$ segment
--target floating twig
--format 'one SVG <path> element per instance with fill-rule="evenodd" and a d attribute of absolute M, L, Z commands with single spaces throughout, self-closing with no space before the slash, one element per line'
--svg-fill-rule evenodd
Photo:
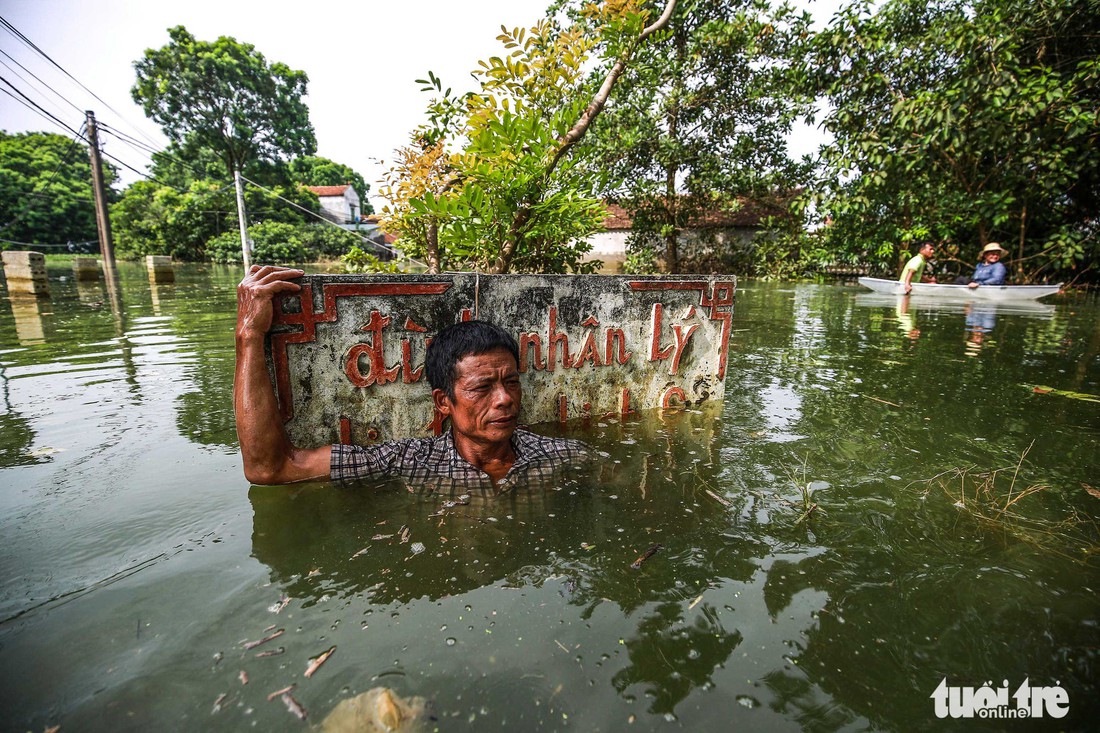
<path fill-rule="evenodd" d="M 240 670 L 239 675 L 239 679 L 242 685 L 247 685 L 249 681 L 248 675 L 244 670 Z"/>
<path fill-rule="evenodd" d="M 862 394 L 861 396 L 883 404 L 889 405 L 894 407 L 901 408 L 900 404 L 895 403 L 875 397 L 870 395 Z"/>
<path fill-rule="evenodd" d="M 281 698 L 288 710 L 300 720 L 305 720 L 307 717 L 307 712 L 303 706 L 295 700 L 289 692 L 287 692 L 281 695 Z"/>
<path fill-rule="evenodd" d="M 215 714 L 221 710 L 223 702 L 227 699 L 229 693 L 221 693 L 215 701 L 212 709 L 211 714 Z"/>
<path fill-rule="evenodd" d="M 701 594 L 693 600 L 689 606 L 688 611 L 692 609 L 702 601 L 703 595 Z"/>
<path fill-rule="evenodd" d="M 655 554 L 659 550 L 664 547 L 659 543 L 655 543 L 633 562 L 630 567 L 635 570 L 640 569 L 643 563 Z"/>
<path fill-rule="evenodd" d="M 250 642 L 246 642 L 243 647 L 245 650 L 249 650 L 266 643 L 277 638 L 283 634 L 285 630 L 283 629 L 279 629 L 271 634 L 258 640 Z"/>
<path fill-rule="evenodd" d="M 296 684 L 292 684 L 271 693 L 267 696 L 267 700 L 270 701 L 277 697 L 290 692 L 295 688 Z"/>
<path fill-rule="evenodd" d="M 262 652 L 255 654 L 255 658 L 262 658 L 280 655 L 286 652 L 284 647 L 279 647 L 279 648 Z"/>
<path fill-rule="evenodd" d="M 318 656 L 310 660 L 304 675 L 306 678 L 310 678 L 325 662 L 333 654 L 337 647 L 334 645 Z"/>
<path fill-rule="evenodd" d="M 731 502 L 710 489 L 705 489 L 705 493 L 709 496 L 717 501 L 721 504 L 726 507 L 731 507 Z"/>

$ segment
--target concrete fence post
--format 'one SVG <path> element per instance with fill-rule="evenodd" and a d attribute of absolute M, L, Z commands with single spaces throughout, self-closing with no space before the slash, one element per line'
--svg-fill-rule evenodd
<path fill-rule="evenodd" d="M 171 256 L 164 256 L 151 255 L 146 257 L 146 263 L 148 270 L 150 281 L 154 283 L 171 283 L 175 281 L 175 274 Z"/>
<path fill-rule="evenodd" d="M 26 251 L 3 251 L 2 256 L 3 267 L 10 293 L 28 294 L 40 297 L 49 297 L 49 290 L 44 255 L 38 252 Z"/>

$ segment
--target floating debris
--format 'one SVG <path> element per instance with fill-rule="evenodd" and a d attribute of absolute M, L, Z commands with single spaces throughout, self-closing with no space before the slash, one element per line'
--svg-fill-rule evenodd
<path fill-rule="evenodd" d="M 1100 403 L 1100 396 L 1072 391 L 1056 389 L 1048 386 L 1039 385 L 1041 386 L 1033 386 L 1032 393 L 1045 395 L 1050 394 L 1089 402 Z"/>
<path fill-rule="evenodd" d="M 368 551 L 368 547 L 365 547 L 353 554 L 350 559 L 354 559 L 364 554 Z"/>
<path fill-rule="evenodd" d="M 688 611 L 692 609 L 702 601 L 703 595 L 701 594 L 695 598 L 689 606 Z"/>
<path fill-rule="evenodd" d="M 296 684 L 292 684 L 285 687 L 275 691 L 271 693 L 267 696 L 267 700 L 270 701 L 277 697 L 290 692 L 295 688 Z"/>
<path fill-rule="evenodd" d="M 280 696 L 289 711 L 293 714 L 300 720 L 305 720 L 307 717 L 307 711 L 288 691 Z"/>
<path fill-rule="evenodd" d="M 431 717 L 428 712 L 429 703 L 421 697 L 402 698 L 388 688 L 378 687 L 342 701 L 329 713 L 320 726 L 321 733 L 420 733 L 427 730 Z"/>
<path fill-rule="evenodd" d="M 410 531 L 408 527 L 403 525 L 399 531 L 400 539 L 400 543 L 406 543 L 409 541 Z"/>
<path fill-rule="evenodd" d="M 335 645 L 316 657 L 310 659 L 310 660 L 304 675 L 306 678 L 310 678 L 327 660 L 332 655 L 336 649 Z"/>
<path fill-rule="evenodd" d="M 281 596 L 279 601 L 273 604 L 268 609 L 270 612 L 278 614 L 288 605 L 291 599 L 288 595 Z"/>
<path fill-rule="evenodd" d="M 389 539 L 395 536 L 391 533 L 389 534 L 375 534 L 371 539 L 374 541 Z"/>
<path fill-rule="evenodd" d="M 212 709 L 211 714 L 216 714 L 222 709 L 222 705 L 227 698 L 229 693 L 221 693 L 215 701 Z"/>
<path fill-rule="evenodd" d="M 249 650 L 275 639 L 282 635 L 286 631 L 283 629 L 279 629 L 271 634 L 258 640 L 244 643 L 243 647 L 245 650 Z"/>
<path fill-rule="evenodd" d="M 255 658 L 262 658 L 280 655 L 286 652 L 284 647 L 279 647 L 279 648 L 262 652 L 255 654 Z"/>
<path fill-rule="evenodd" d="M 630 567 L 635 570 L 640 569 L 643 563 L 655 554 L 659 550 L 663 548 L 663 545 L 659 543 L 655 543 L 633 562 Z"/>
<path fill-rule="evenodd" d="M 419 554 L 425 551 L 425 545 L 420 542 L 416 542 L 411 545 L 410 549 L 413 555 Z"/>
<path fill-rule="evenodd" d="M 249 681 L 249 678 L 247 674 L 244 670 L 240 670 L 239 675 L 239 679 L 242 685 L 247 685 Z"/>
<path fill-rule="evenodd" d="M 726 507 L 731 507 L 731 502 L 725 498 L 719 495 L 715 492 L 709 489 L 705 489 L 705 493 L 709 496 L 717 501 L 721 504 Z"/>

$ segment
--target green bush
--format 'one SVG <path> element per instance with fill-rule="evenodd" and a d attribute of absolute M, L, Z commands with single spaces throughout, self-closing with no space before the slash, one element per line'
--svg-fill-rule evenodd
<path fill-rule="evenodd" d="M 330 226 L 276 222 L 262 222 L 250 226 L 248 231 L 253 247 L 251 258 L 253 262 L 269 264 L 282 264 L 312 262 L 341 257 L 363 240 L 357 235 Z M 206 248 L 207 257 L 213 261 L 227 263 L 240 263 L 242 259 L 239 234 L 235 231 L 224 233 L 210 240 Z"/>

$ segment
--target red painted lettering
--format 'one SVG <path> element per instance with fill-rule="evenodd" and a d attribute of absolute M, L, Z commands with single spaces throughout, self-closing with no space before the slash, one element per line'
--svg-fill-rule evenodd
<path fill-rule="evenodd" d="M 395 381 L 401 368 L 399 364 L 387 369 L 384 363 L 382 331 L 392 322 L 390 317 L 382 317 L 379 311 L 375 310 L 371 312 L 370 320 L 360 329 L 371 334 L 371 342 L 353 345 L 349 350 L 345 362 L 345 372 L 351 382 L 358 387 L 368 387 L 375 383 L 382 385 Z M 359 358 L 362 354 L 368 356 L 368 370 L 365 375 L 359 368 Z"/>
<path fill-rule="evenodd" d="M 649 361 L 663 360 L 668 359 L 673 350 L 674 346 L 660 347 L 663 306 L 660 302 L 652 305 L 651 326 L 651 347 Z"/>
<path fill-rule="evenodd" d="M 403 384 L 410 384 L 419 381 L 424 369 L 423 365 L 418 368 L 413 368 L 412 364 L 411 347 L 411 343 L 409 339 L 402 339 L 402 356 L 401 371 Z"/>
<path fill-rule="evenodd" d="M 572 365 L 575 368 L 580 368 L 585 361 L 590 361 L 595 366 L 603 366 L 596 343 L 596 331 L 589 331 L 579 354 L 576 358 Z"/>
<path fill-rule="evenodd" d="M 548 353 L 547 371 L 555 371 L 556 351 L 558 343 L 562 341 L 562 355 L 561 360 L 562 366 L 568 368 L 571 364 L 568 343 L 569 343 L 567 334 L 557 332 L 557 308 L 552 306 L 549 311 Z"/>
<path fill-rule="evenodd" d="M 520 359 L 519 370 L 522 373 L 526 372 L 528 367 L 528 358 L 530 351 L 529 347 L 533 347 L 534 351 L 534 356 L 531 366 L 534 370 L 541 370 L 545 368 L 542 355 L 542 340 L 539 334 L 530 332 L 520 333 L 519 344 Z"/>
<path fill-rule="evenodd" d="M 632 353 L 625 350 L 625 337 L 624 332 L 620 329 L 609 328 L 606 333 L 606 339 L 604 363 L 608 365 L 612 364 L 613 358 L 620 364 L 626 364 Z M 617 340 L 618 344 L 618 355 L 614 355 L 614 347 Z"/>
<path fill-rule="evenodd" d="M 677 374 L 681 358 L 686 347 L 692 335 L 699 326 L 699 324 L 693 324 L 687 330 L 686 335 L 682 333 L 682 326 L 678 325 L 672 327 L 676 341 L 675 352 L 673 356 L 670 372 L 671 376 Z"/>

